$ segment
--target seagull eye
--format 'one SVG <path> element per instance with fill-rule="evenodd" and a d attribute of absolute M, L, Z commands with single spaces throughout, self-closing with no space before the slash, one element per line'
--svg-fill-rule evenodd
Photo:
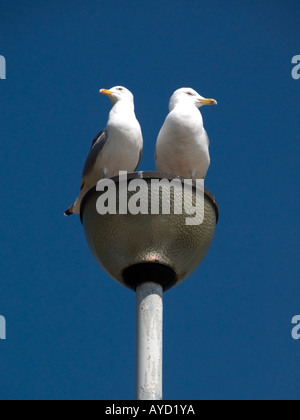
<path fill-rule="evenodd" d="M 119 91 L 123 91 L 123 89 L 122 88 L 118 88 Z"/>
<path fill-rule="evenodd" d="M 185 92 L 188 94 L 186 95 L 192 96 L 194 95 L 190 92 Z"/>

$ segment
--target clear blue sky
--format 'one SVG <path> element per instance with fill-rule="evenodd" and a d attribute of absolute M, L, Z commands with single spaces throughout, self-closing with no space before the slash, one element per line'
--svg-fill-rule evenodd
<path fill-rule="evenodd" d="M 299 219 L 299 159 L 300 143 L 299 116 L 300 82 L 291 77 L 292 57 L 300 53 L 299 0 L 210 1 L 194 0 L 137 1 L 113 0 L 60 0 L 40 1 L 0 0 L 0 52 L 7 60 L 7 80 L 0 80 L 1 192 L 1 225 L 0 312 L 7 320 L 7 341 L 0 341 L 0 399 L 134 399 L 135 324 L 135 295 L 112 280 L 99 268 L 89 252 L 78 217 L 64 219 L 63 212 L 77 196 L 82 166 L 94 135 L 105 126 L 111 103 L 97 91 L 119 84 L 125 85 L 135 93 L 137 115 L 142 125 L 145 143 L 141 170 L 153 170 L 156 137 L 166 115 L 170 95 L 179 87 L 191 86 L 204 96 L 216 98 L 220 106 L 203 110 L 206 128 L 210 135 L 212 162 L 206 185 L 218 199 L 221 215 L 214 243 L 204 263 L 190 279 L 165 295 L 164 360 L 164 399 L 299 399 L 300 362 L 300 342 L 291 339 L 292 317 L 300 314 Z"/>

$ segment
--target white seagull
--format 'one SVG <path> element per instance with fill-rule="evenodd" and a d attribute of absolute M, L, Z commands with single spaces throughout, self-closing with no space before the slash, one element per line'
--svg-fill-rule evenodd
<path fill-rule="evenodd" d="M 143 145 L 143 139 L 140 125 L 136 118 L 134 110 L 134 98 L 131 92 L 123 86 L 118 86 L 109 90 L 101 88 L 100 93 L 107 95 L 110 99 L 113 106 L 110 112 L 106 128 L 97 135 L 94 140 L 85 164 L 82 177 L 80 194 L 75 202 L 65 213 L 66 216 L 80 213 L 80 208 L 82 200 L 88 191 L 97 185 L 101 179 L 118 176 L 120 171 L 134 172 L 137 168 L 141 160 Z"/>
<path fill-rule="evenodd" d="M 180 176 L 186 179 L 205 179 L 210 163 L 209 144 L 210 146 L 208 135 L 204 128 L 202 116 L 198 109 L 204 105 L 217 105 L 217 101 L 213 99 L 206 99 L 190 88 L 183 88 L 176 91 L 171 98 L 169 108 L 170 112 L 166 119 L 157 139 L 156 154 L 156 167 L 159 172 Z"/>

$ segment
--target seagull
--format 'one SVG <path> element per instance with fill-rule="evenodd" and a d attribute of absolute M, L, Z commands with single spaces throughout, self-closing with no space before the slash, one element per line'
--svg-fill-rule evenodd
<path fill-rule="evenodd" d="M 169 111 L 170 111 L 158 136 L 156 148 L 156 166 L 158 171 L 183 177 L 183 178 L 196 180 L 205 179 L 210 163 L 209 145 L 210 145 L 209 139 L 203 125 L 203 119 L 199 109 L 202 105 L 217 105 L 217 101 L 213 99 L 206 99 L 190 88 L 182 88 L 175 91 L 170 100 Z"/>
<path fill-rule="evenodd" d="M 140 162 L 142 156 L 143 140 L 141 128 L 134 111 L 134 98 L 132 93 L 123 86 L 117 86 L 109 90 L 101 88 L 100 92 L 110 98 L 113 106 L 110 112 L 106 128 L 97 135 L 93 141 L 92 146 L 83 170 L 80 193 L 74 204 L 65 212 L 65 216 L 69 216 L 73 214 L 79 214 L 82 200 L 88 191 L 94 187 L 102 179 L 118 176 L 120 171 L 134 172 L 137 168 Z"/>

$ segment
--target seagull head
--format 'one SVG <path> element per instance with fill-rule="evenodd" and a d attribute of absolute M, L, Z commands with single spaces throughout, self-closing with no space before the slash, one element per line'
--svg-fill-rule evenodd
<path fill-rule="evenodd" d="M 205 105 L 217 105 L 217 101 L 214 99 L 209 99 L 205 98 L 200 95 L 194 90 L 190 88 L 182 88 L 177 90 L 176 90 L 172 96 L 170 102 L 170 111 L 172 110 L 179 104 L 193 105 L 197 108 L 199 108 Z"/>
<path fill-rule="evenodd" d="M 101 93 L 109 97 L 113 105 L 120 101 L 124 101 L 125 100 L 130 102 L 133 103 L 134 98 L 132 93 L 129 90 L 122 86 L 117 86 L 108 90 L 106 89 L 101 89 L 100 92 Z"/>

